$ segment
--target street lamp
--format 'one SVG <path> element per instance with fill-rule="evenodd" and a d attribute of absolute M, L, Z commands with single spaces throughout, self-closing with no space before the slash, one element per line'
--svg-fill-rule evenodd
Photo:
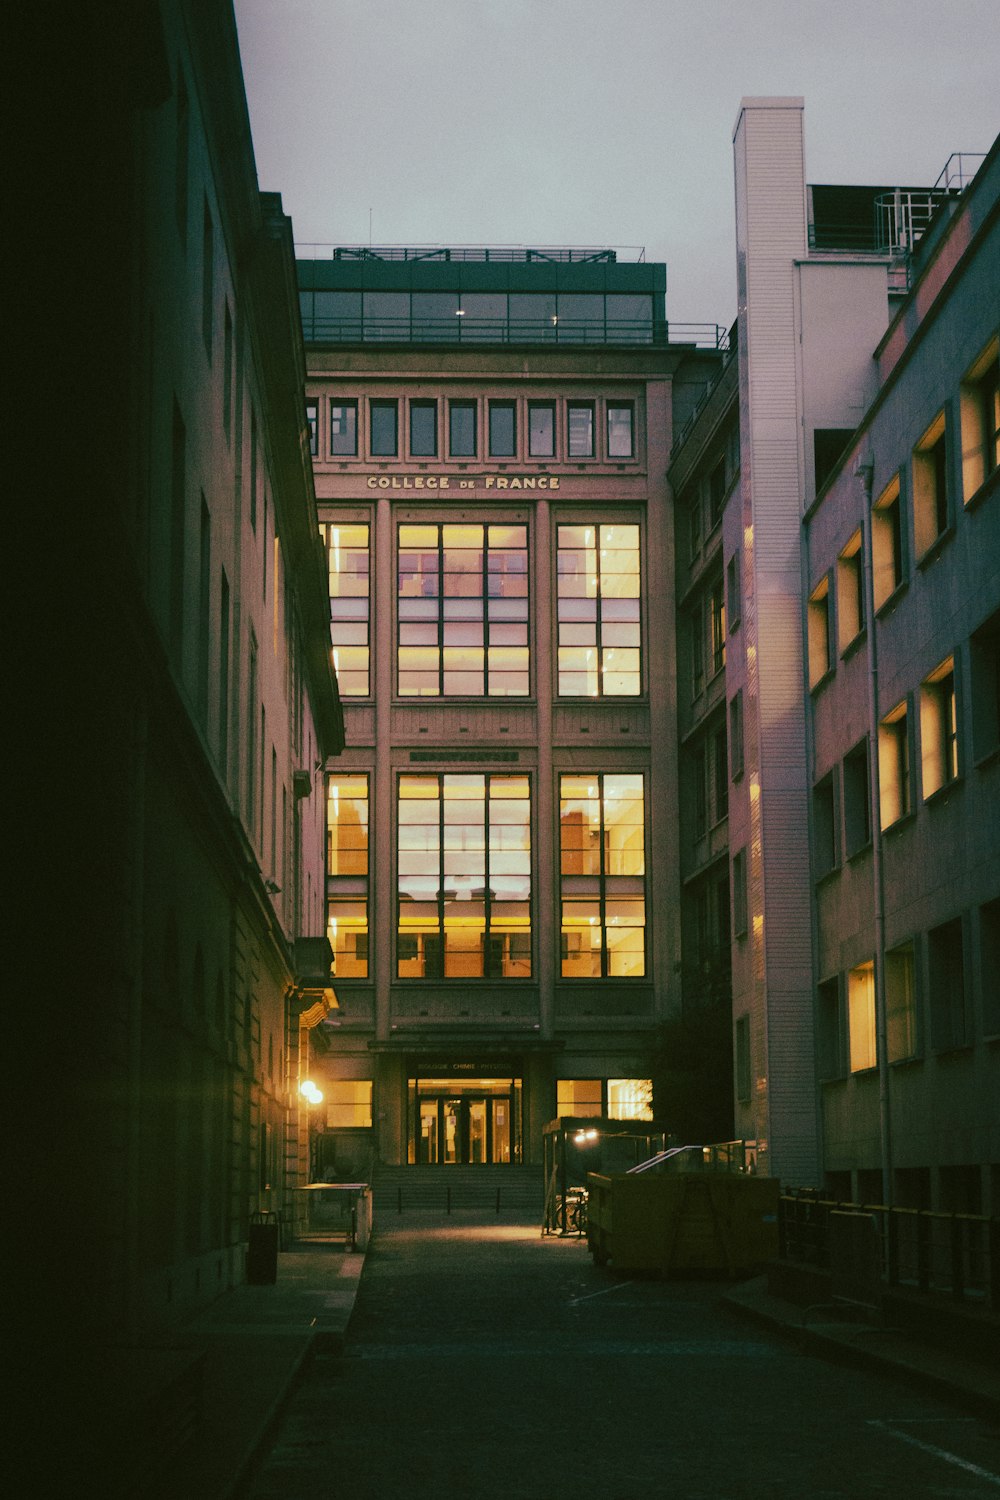
<path fill-rule="evenodd" d="M 322 1104 L 324 1097 L 323 1093 L 312 1080 L 307 1079 L 300 1084 L 299 1091 L 306 1102 L 307 1136 L 308 1150 L 308 1175 L 310 1181 L 316 1180 L 318 1173 L 318 1165 L 313 1122 L 314 1118 L 311 1107 Z"/>

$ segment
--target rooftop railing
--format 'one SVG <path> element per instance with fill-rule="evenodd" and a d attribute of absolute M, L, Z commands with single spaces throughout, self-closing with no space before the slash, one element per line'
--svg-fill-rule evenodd
<path fill-rule="evenodd" d="M 424 262 L 554 263 L 559 264 L 640 263 L 645 261 L 645 246 L 596 247 L 535 247 L 519 245 L 441 247 L 432 245 L 402 246 L 365 246 L 337 245 L 319 242 L 296 243 L 296 255 L 303 259 L 331 259 L 337 261 Z"/>
<path fill-rule="evenodd" d="M 420 343 L 462 345 L 507 344 L 660 346 L 681 343 L 701 348 L 727 350 L 729 331 L 721 325 L 665 322 L 656 325 L 649 321 L 552 319 L 548 320 L 492 319 L 454 316 L 443 320 L 420 317 L 392 319 L 357 316 L 342 318 L 303 315 L 303 334 L 308 343 Z"/>

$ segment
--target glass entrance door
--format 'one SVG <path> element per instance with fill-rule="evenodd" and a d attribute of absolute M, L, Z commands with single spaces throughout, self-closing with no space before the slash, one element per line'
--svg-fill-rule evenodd
<path fill-rule="evenodd" d="M 410 1163 L 423 1165 L 491 1165 L 520 1161 L 520 1079 L 484 1079 L 473 1080 L 411 1079 Z"/>

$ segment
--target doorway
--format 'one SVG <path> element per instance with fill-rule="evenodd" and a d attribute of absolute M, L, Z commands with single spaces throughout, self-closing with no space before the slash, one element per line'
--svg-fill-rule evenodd
<path fill-rule="evenodd" d="M 521 1079 L 410 1079 L 411 1104 L 408 1160 L 416 1165 L 495 1165 L 515 1163 L 521 1160 L 520 1117 Z"/>

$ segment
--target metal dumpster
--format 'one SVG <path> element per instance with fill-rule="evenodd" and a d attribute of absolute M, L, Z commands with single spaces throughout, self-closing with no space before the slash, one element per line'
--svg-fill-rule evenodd
<path fill-rule="evenodd" d="M 694 1173 L 619 1175 L 588 1174 L 588 1246 L 597 1264 L 611 1263 L 616 1270 L 648 1270 L 665 1274 L 693 1271 L 738 1274 L 777 1256 L 778 1180 L 741 1174 Z"/>

